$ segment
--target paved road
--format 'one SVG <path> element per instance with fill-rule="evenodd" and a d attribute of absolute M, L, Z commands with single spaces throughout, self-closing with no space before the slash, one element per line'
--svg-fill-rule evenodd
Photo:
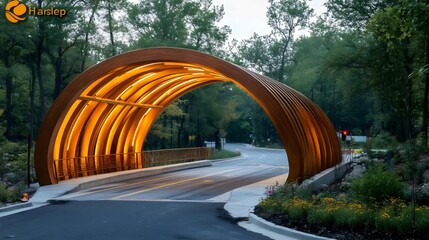
<path fill-rule="evenodd" d="M 285 154 L 283 150 L 268 150 L 255 148 L 239 144 L 227 144 L 226 148 L 240 151 L 243 155 L 240 158 L 215 162 L 212 167 L 193 169 L 131 180 L 105 185 L 64 196 L 58 201 L 53 204 L 30 211 L 5 217 L 0 219 L 0 238 L 29 239 L 60 239 L 85 239 L 239 239 L 267 239 L 261 235 L 249 232 L 235 224 L 235 220 L 231 218 L 223 208 L 222 198 L 215 197 L 233 189 L 266 179 L 287 172 L 287 163 Z"/>
<path fill-rule="evenodd" d="M 241 144 L 226 144 L 227 148 L 242 152 L 242 157 L 234 160 L 227 160 L 215 162 L 212 167 L 199 168 L 136 179 L 119 182 L 112 184 L 100 186 L 76 193 L 65 196 L 61 199 L 78 200 L 181 200 L 204 201 L 215 197 L 236 188 L 243 186 L 285 173 L 287 171 L 286 164 L 286 157 L 284 151 L 280 150 L 275 150 L 254 148 Z"/>

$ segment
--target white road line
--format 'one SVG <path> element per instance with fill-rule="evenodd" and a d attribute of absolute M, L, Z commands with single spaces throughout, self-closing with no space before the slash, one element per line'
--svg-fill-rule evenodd
<path fill-rule="evenodd" d="M 119 199 L 115 201 L 126 201 L 145 202 L 180 202 L 199 203 L 226 203 L 227 201 L 212 200 L 208 199 L 204 200 L 183 200 L 165 199 Z M 110 199 L 105 199 L 108 200 Z"/>
<path fill-rule="evenodd" d="M 173 176 L 165 176 L 163 177 L 146 180 L 144 182 L 140 181 L 135 183 L 123 184 L 116 186 L 105 188 L 88 192 L 77 193 L 73 193 L 57 198 L 60 199 L 68 199 L 97 193 L 107 191 L 125 187 L 128 187 L 141 184 L 144 183 L 149 183 L 154 182 L 165 179 L 177 177 L 177 175 Z M 186 175 L 190 173 L 198 172 L 201 169 L 196 169 L 192 171 L 183 172 L 185 173 L 178 175 L 181 176 Z M 169 173 L 164 173 L 167 174 Z M 147 176 L 150 177 L 152 176 Z"/>
<path fill-rule="evenodd" d="M 215 173 L 198 177 L 194 178 L 192 178 L 180 181 L 162 185 L 155 187 L 150 188 L 138 191 L 123 195 L 112 198 L 111 200 L 117 200 L 126 197 L 134 195 L 141 193 L 150 191 L 158 189 L 165 187 L 167 187 L 179 184 L 196 180 L 204 178 L 215 175 L 217 175 L 229 172 L 236 171 L 236 169 L 232 169 L 234 170 L 229 170 Z"/>

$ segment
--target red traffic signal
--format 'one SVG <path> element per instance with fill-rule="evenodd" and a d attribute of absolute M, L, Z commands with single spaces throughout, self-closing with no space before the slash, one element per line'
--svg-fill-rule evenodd
<path fill-rule="evenodd" d="M 349 131 L 347 130 L 343 130 L 342 129 L 341 134 L 342 141 L 346 141 L 346 136 L 349 135 Z"/>

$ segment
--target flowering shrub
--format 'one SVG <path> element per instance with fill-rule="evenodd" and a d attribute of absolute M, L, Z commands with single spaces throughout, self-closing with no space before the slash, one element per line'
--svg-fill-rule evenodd
<path fill-rule="evenodd" d="M 282 209 L 282 204 L 281 202 L 269 197 L 270 198 L 263 199 L 259 204 L 257 207 L 264 213 L 267 214 L 280 214 L 285 213 Z"/>
<path fill-rule="evenodd" d="M 403 197 L 405 189 L 405 186 L 396 175 L 383 169 L 383 166 L 376 165 L 368 168 L 368 169 L 364 174 L 362 178 L 356 179 L 351 183 L 351 192 L 356 199 L 368 203 L 378 203 L 382 202 L 391 197 Z"/>
<path fill-rule="evenodd" d="M 415 216 L 416 222 L 415 227 L 417 232 L 421 232 L 428 231 L 429 225 L 429 207 L 427 206 L 420 206 L 415 209 Z"/>
<path fill-rule="evenodd" d="M 392 198 L 385 202 L 385 204 L 378 211 L 375 216 L 375 223 L 377 228 L 387 231 L 394 231 L 406 233 L 412 231 L 413 225 L 413 210 L 412 206 L 406 205 L 404 201 L 400 199 Z"/>
<path fill-rule="evenodd" d="M 407 204 L 403 199 L 395 197 L 390 197 L 379 203 L 369 203 L 368 205 L 363 202 L 348 199 L 343 195 L 332 197 L 324 195 L 313 195 L 310 199 L 303 194 L 303 198 L 296 195 L 300 192 L 296 190 L 298 189 L 286 184 L 282 186 L 277 185 L 267 189 L 267 198 L 263 199 L 257 207 L 264 215 L 277 214 L 286 214 L 291 221 L 307 221 L 307 223 L 328 226 L 335 226 L 352 230 L 371 229 L 375 229 L 389 232 L 410 233 L 423 233 L 428 232 L 429 226 L 429 207 L 425 206 L 419 206 L 414 209 L 411 203 Z M 293 191 L 293 195 L 292 193 L 285 190 Z"/>
<path fill-rule="evenodd" d="M 300 199 L 299 197 L 295 196 L 294 198 L 289 200 L 284 203 L 283 204 L 283 208 L 288 215 L 292 220 L 302 220 L 306 219 L 308 209 L 311 207 L 311 203 L 306 200 Z"/>
<path fill-rule="evenodd" d="M 371 210 L 361 203 L 353 202 L 348 203 L 342 202 L 336 210 L 333 215 L 333 217 L 337 226 L 346 228 L 349 227 L 353 230 L 361 229 L 372 222 L 371 219 Z"/>

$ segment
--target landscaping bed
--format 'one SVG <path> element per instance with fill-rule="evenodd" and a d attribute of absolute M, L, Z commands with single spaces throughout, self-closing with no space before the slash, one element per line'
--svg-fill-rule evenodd
<path fill-rule="evenodd" d="M 294 184 L 278 185 L 267 187 L 267 196 L 255 209 L 255 214 L 277 225 L 288 227 L 296 230 L 330 238 L 340 239 L 429 239 L 429 186 L 427 176 L 429 165 L 429 160 L 420 158 L 411 165 L 396 155 L 396 159 L 391 163 L 385 159 L 374 159 L 362 158 L 351 164 L 345 176 L 337 182 L 319 191 L 313 191 L 306 186 Z"/>

